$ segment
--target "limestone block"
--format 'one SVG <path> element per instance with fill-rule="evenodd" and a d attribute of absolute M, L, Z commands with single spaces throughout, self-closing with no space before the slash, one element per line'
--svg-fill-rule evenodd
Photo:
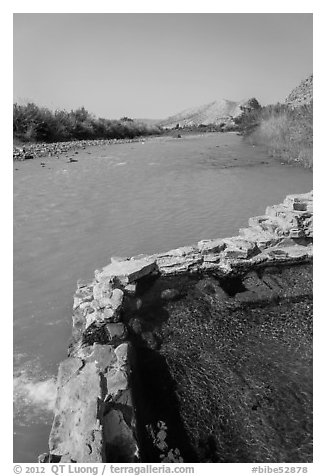
<path fill-rule="evenodd" d="M 186 246 L 174 249 L 173 249 L 165 253 L 164 254 L 164 255 L 176 257 L 180 257 L 190 255 L 197 252 L 198 250 L 196 247 L 192 246 Z"/>
<path fill-rule="evenodd" d="M 112 257 L 111 258 L 111 263 L 117 263 L 125 261 L 131 258 L 129 257 L 124 257 L 114 256 Z"/>
<path fill-rule="evenodd" d="M 313 237 L 313 216 L 310 217 L 302 219 L 300 223 L 301 227 L 302 230 L 305 236 L 311 238 Z"/>
<path fill-rule="evenodd" d="M 261 226 L 261 224 L 267 220 L 268 220 L 269 217 L 265 215 L 260 216 L 250 217 L 248 221 L 249 227 L 254 227 Z"/>
<path fill-rule="evenodd" d="M 109 337 L 109 343 L 112 344 L 120 343 L 127 338 L 127 330 L 124 324 L 120 322 L 118 323 L 110 323 L 106 325 L 106 329 L 108 333 Z"/>
<path fill-rule="evenodd" d="M 247 240 L 240 236 L 236 237 L 227 238 L 223 240 L 226 244 L 226 248 L 223 252 L 224 258 L 247 258 L 253 255 L 257 248 L 255 243 Z"/>
<path fill-rule="evenodd" d="M 208 254 L 219 253 L 225 249 L 226 245 L 223 239 L 213 239 L 211 240 L 202 240 L 198 242 L 198 248 L 200 252 L 204 254 Z"/>
<path fill-rule="evenodd" d="M 73 375 L 69 380 L 65 380 L 63 385 L 59 385 L 55 411 L 55 415 L 49 441 L 49 447 L 51 455 L 70 455 L 71 459 L 79 463 L 102 462 L 102 429 L 97 415 L 98 399 L 101 395 L 101 386 L 100 377 L 97 371 L 95 362 L 91 362 L 86 364 L 78 373 Z"/>
<path fill-rule="evenodd" d="M 79 297 L 74 296 L 73 305 L 73 309 L 74 309 L 78 308 L 83 301 L 83 299 Z"/>
<path fill-rule="evenodd" d="M 278 245 L 278 246 L 270 248 L 266 252 L 270 260 L 274 261 L 287 259 L 290 261 L 294 261 L 298 260 L 299 261 L 309 259 L 311 259 L 313 254 L 313 249 L 312 245 L 306 246 L 298 245 L 286 246 L 282 246 Z"/>
<path fill-rule="evenodd" d="M 42 463 L 41 464 L 52 462 L 50 461 L 51 457 L 50 459 L 50 454 L 48 453 L 42 453 L 42 454 L 38 456 L 38 463 Z"/>
<path fill-rule="evenodd" d="M 257 247 L 261 250 L 274 245 L 280 241 L 280 237 L 275 234 L 268 231 L 262 229 L 261 227 L 255 226 L 256 227 L 242 228 L 239 231 L 239 235 L 249 241 L 256 243 Z"/>
<path fill-rule="evenodd" d="M 288 195 L 283 202 L 285 206 L 289 207 L 291 209 L 299 211 L 308 211 L 312 212 L 313 210 L 313 195 L 312 191 L 306 194 L 294 195 Z"/>
<path fill-rule="evenodd" d="M 92 300 L 93 292 L 93 286 L 95 283 L 96 282 L 87 283 L 83 283 L 83 282 L 79 280 L 77 283 L 77 289 L 75 295 L 76 296 L 80 298 L 84 301 L 88 300 Z"/>
<path fill-rule="evenodd" d="M 113 290 L 110 300 L 110 307 L 116 312 L 118 312 L 121 308 L 124 294 L 122 290 L 118 288 L 117 288 Z"/>
<path fill-rule="evenodd" d="M 132 296 L 136 294 L 137 284 L 135 283 L 131 283 L 127 285 L 126 285 L 124 289 L 124 292 L 127 294 Z"/>
<path fill-rule="evenodd" d="M 85 315 L 83 310 L 78 307 L 73 311 L 72 320 L 73 327 L 73 331 L 79 332 L 84 328 L 86 320 L 85 319 Z"/>
<path fill-rule="evenodd" d="M 77 289 L 74 296 L 73 309 L 77 308 L 83 303 L 92 301 L 93 297 L 93 285 L 91 284 L 83 284 L 79 281 L 77 284 Z"/>
<path fill-rule="evenodd" d="M 298 222 L 294 216 L 289 216 L 287 219 L 283 217 L 279 216 L 266 219 L 261 225 L 263 230 L 275 235 L 280 236 L 285 236 L 289 234 L 292 228 L 298 228 Z"/>
<path fill-rule="evenodd" d="M 106 458 L 107 462 L 116 463 L 136 463 L 139 459 L 139 451 L 135 436 L 134 435 L 132 427 L 129 426 L 126 421 L 123 413 L 121 410 L 112 408 L 104 417 L 104 438 L 106 450 Z"/>
<path fill-rule="evenodd" d="M 215 254 L 211 253 L 212 254 L 205 254 L 203 257 L 203 262 L 206 263 L 218 263 L 220 260 L 220 256 L 219 254 Z"/>
<path fill-rule="evenodd" d="M 94 362 L 96 367 L 96 371 L 104 373 L 108 367 L 113 367 L 117 363 L 117 359 L 116 355 L 114 351 L 114 346 L 107 344 L 103 345 L 95 343 L 88 349 L 91 351 L 87 357 L 87 362 Z"/>
<path fill-rule="evenodd" d="M 98 301 L 99 305 L 102 307 L 104 307 L 110 304 L 110 300 L 113 292 L 113 288 L 112 283 L 108 280 L 104 280 L 94 285 L 93 291 L 94 299 L 94 300 Z"/>
<path fill-rule="evenodd" d="M 129 388 L 119 393 L 119 394 L 114 400 L 115 403 L 118 404 L 129 406 L 129 407 L 133 407 L 133 403 L 132 394 L 130 387 Z"/>
<path fill-rule="evenodd" d="M 305 236 L 305 234 L 304 230 L 297 228 L 292 228 L 289 233 L 289 237 L 292 238 L 300 238 Z"/>
<path fill-rule="evenodd" d="M 249 267 L 260 265 L 266 262 L 270 259 L 268 255 L 267 254 L 267 249 L 262 250 L 262 252 L 252 257 L 248 260 L 249 262 Z"/>
<path fill-rule="evenodd" d="M 88 329 L 91 325 L 95 323 L 98 324 L 103 323 L 105 322 L 104 315 L 102 312 L 98 311 L 93 311 L 95 312 L 89 313 L 86 316 L 85 328 L 84 330 Z M 110 311 L 113 316 L 113 312 L 111 309 Z"/>
<path fill-rule="evenodd" d="M 141 278 L 153 272 L 156 268 L 156 263 L 154 258 L 148 257 L 149 258 L 137 259 L 132 258 L 129 260 L 118 262 L 113 262 L 107 266 L 103 268 L 102 272 L 97 273 L 96 278 L 99 281 L 109 278 L 116 278 L 125 284 L 128 284 Z"/>
<path fill-rule="evenodd" d="M 289 258 L 298 258 L 302 259 L 312 257 L 312 246 L 307 246 L 293 245 L 295 246 L 287 247 L 286 250 Z"/>
<path fill-rule="evenodd" d="M 265 213 L 266 216 L 271 217 L 276 217 L 283 213 L 283 214 L 290 213 L 289 207 L 288 207 L 283 204 L 277 204 L 279 205 L 275 205 L 267 206 Z"/>
<path fill-rule="evenodd" d="M 89 312 L 86 316 L 86 322 L 85 329 L 87 329 L 94 323 L 100 324 L 106 322 L 115 322 L 119 321 L 120 317 L 119 313 L 122 306 L 124 293 L 121 289 L 116 288 L 110 291 L 111 297 L 104 298 L 100 298 L 100 300 L 95 300 L 91 303 L 93 312 Z"/>
<path fill-rule="evenodd" d="M 278 247 L 273 247 L 265 251 L 267 255 L 272 261 L 275 260 L 282 260 L 288 256 L 288 247 L 282 247 L 284 248 Z"/>
<path fill-rule="evenodd" d="M 202 261 L 202 256 L 198 253 L 192 253 L 194 254 L 183 256 L 179 256 L 161 255 L 157 255 L 156 262 L 159 270 L 162 275 L 174 274 L 183 273 L 189 270 L 190 267 L 201 263 Z"/>
<path fill-rule="evenodd" d="M 70 358 L 66 359 L 60 363 L 58 371 L 57 382 L 57 386 L 59 387 L 63 386 L 71 379 L 73 375 L 77 373 L 79 369 L 83 366 L 83 363 L 81 359 L 73 357 L 74 358 Z"/>
<path fill-rule="evenodd" d="M 125 390 L 128 388 L 128 378 L 126 370 L 122 368 L 113 368 L 108 371 L 106 376 L 107 384 L 107 395 L 109 395 L 113 397 L 118 394 L 118 392 Z"/>
<path fill-rule="evenodd" d="M 219 262 L 214 263 L 214 262 L 205 261 L 201 264 L 200 269 L 203 271 L 207 271 L 218 270 L 219 268 Z"/>
<path fill-rule="evenodd" d="M 125 342 L 121 344 L 115 349 L 115 353 L 117 358 L 118 366 L 122 366 L 127 364 L 129 360 L 130 348 L 130 344 L 127 342 Z"/>
<path fill-rule="evenodd" d="M 71 457 L 71 455 L 67 454 L 65 455 L 63 455 L 60 460 L 60 464 L 63 463 L 70 463 L 74 461 Z"/>

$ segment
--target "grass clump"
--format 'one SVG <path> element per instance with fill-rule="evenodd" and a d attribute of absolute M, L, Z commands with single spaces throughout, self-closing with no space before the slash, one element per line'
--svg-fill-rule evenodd
<path fill-rule="evenodd" d="M 267 106 L 260 109 L 243 115 L 238 121 L 238 128 L 251 144 L 265 146 L 271 155 L 279 158 L 286 162 L 298 164 L 311 169 L 313 165 L 313 103 L 294 108 L 284 105 Z"/>

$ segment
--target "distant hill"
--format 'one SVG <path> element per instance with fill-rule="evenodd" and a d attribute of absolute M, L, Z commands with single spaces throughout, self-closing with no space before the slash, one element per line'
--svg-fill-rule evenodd
<path fill-rule="evenodd" d="M 292 91 L 286 99 L 285 102 L 288 106 L 295 108 L 306 104 L 310 104 L 313 100 L 313 75 L 311 75 L 305 79 L 296 87 Z"/>
<path fill-rule="evenodd" d="M 213 124 L 218 125 L 222 123 L 228 123 L 233 122 L 233 118 L 240 116 L 245 111 L 261 108 L 258 102 L 255 98 L 251 98 L 251 99 L 238 102 L 224 99 L 214 101 L 198 107 L 187 109 L 160 122 L 159 125 L 166 128 L 173 128 L 177 126 L 181 127 L 205 125 Z"/>
<path fill-rule="evenodd" d="M 135 118 L 134 121 L 137 122 L 144 124 L 148 126 L 154 126 L 161 123 L 162 121 L 162 119 L 158 119 L 140 118 Z"/>

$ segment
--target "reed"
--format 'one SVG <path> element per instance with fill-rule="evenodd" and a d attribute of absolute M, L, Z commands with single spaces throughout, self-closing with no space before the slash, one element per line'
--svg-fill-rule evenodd
<path fill-rule="evenodd" d="M 292 109 L 285 105 L 268 106 L 261 109 L 245 115 L 238 122 L 239 129 L 251 144 L 265 146 L 269 154 L 282 160 L 289 163 L 295 163 L 311 169 L 313 165 L 313 103 Z"/>

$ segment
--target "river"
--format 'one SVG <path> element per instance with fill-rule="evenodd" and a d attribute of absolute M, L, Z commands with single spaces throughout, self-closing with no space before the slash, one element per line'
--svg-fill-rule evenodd
<path fill-rule="evenodd" d="M 248 217 L 263 214 L 267 205 L 279 203 L 287 194 L 309 192 L 312 188 L 312 172 L 300 168 L 283 164 L 271 158 L 260 148 L 244 143 L 242 138 L 233 133 L 213 133 L 179 138 L 163 137 L 149 139 L 144 142 L 91 147 L 56 158 L 42 158 L 14 163 L 14 462 L 36 462 L 38 454 L 46 452 L 55 398 L 55 381 L 58 365 L 65 357 L 71 329 L 72 300 L 78 279 L 91 279 L 95 269 L 107 264 L 111 256 L 125 256 L 162 251 L 196 242 L 202 239 L 235 235 L 240 227 L 247 225 Z M 69 163 L 68 158 L 72 155 L 79 161 Z"/>

